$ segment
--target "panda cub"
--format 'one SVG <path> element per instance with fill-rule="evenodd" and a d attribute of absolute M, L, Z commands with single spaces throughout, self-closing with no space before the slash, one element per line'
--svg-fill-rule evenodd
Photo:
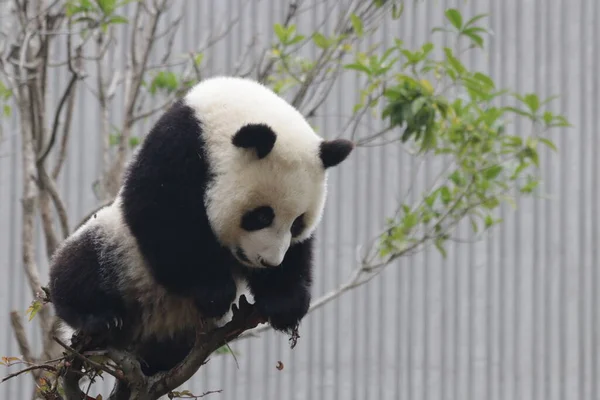
<path fill-rule="evenodd" d="M 274 329 L 288 333 L 302 320 L 309 308 L 312 276 L 313 234 L 321 218 L 326 196 L 327 170 L 343 162 L 353 149 L 353 143 L 343 139 L 325 140 L 318 136 L 299 112 L 282 98 L 258 82 L 236 77 L 215 77 L 200 82 L 164 113 L 152 128 L 127 166 L 119 193 L 112 204 L 100 210 L 61 244 L 51 259 L 49 288 L 57 316 L 76 331 L 107 335 L 108 345 L 125 347 L 143 357 L 147 374 L 170 368 L 184 358 L 193 343 L 196 324 L 222 320 L 243 290 L 249 290 L 257 309 Z"/>

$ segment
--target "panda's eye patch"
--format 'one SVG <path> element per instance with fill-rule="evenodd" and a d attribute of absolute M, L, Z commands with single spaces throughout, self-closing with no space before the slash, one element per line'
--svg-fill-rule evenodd
<path fill-rule="evenodd" d="M 302 214 L 294 220 L 290 230 L 293 237 L 300 235 L 304 228 L 305 227 L 304 214 Z"/>
<path fill-rule="evenodd" d="M 245 213 L 242 218 L 241 222 L 241 226 L 244 230 L 249 231 L 254 231 L 258 230 L 263 229 L 271 225 L 273 221 L 275 216 L 274 212 L 272 208 L 268 206 L 262 206 Z"/>

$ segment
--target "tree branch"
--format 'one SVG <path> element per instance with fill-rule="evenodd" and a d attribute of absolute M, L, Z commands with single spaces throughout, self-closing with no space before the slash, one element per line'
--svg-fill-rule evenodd
<path fill-rule="evenodd" d="M 72 75 L 66 89 L 60 99 L 57 109 L 55 113 L 50 139 L 46 147 L 41 153 L 37 160 L 38 163 L 43 163 L 50 152 L 54 146 L 58 130 L 59 124 L 59 120 L 64 106 L 67 102 L 69 98 L 73 95 L 75 84 L 78 78 L 78 74 L 72 74 Z"/>
<path fill-rule="evenodd" d="M 198 331 L 194 347 L 185 359 L 177 366 L 171 370 L 165 373 L 160 373 L 150 378 L 149 382 L 151 398 L 156 399 L 181 385 L 190 379 L 196 372 L 206 361 L 213 352 L 225 344 L 235 339 L 246 330 L 254 327 L 259 323 L 265 321 L 255 310 L 253 305 L 249 304 L 243 294 L 239 301 L 239 307 L 233 306 L 233 316 L 230 322 L 220 328 L 207 332 Z"/>
<path fill-rule="evenodd" d="M 152 12 L 148 11 L 151 19 L 143 25 L 148 27 L 148 31 L 143 45 L 138 47 L 135 32 L 132 34 L 131 65 L 127 74 L 125 92 L 124 117 L 122 129 L 117 146 L 117 152 L 115 160 L 109 168 L 103 181 L 103 185 L 105 193 L 109 197 L 116 195 L 121 179 L 122 172 L 125 165 L 129 139 L 131 135 L 134 122 L 132 118 L 136 103 L 139 97 L 141 85 L 148 65 L 149 57 L 156 40 L 156 32 L 161 15 L 166 11 L 168 1 L 165 0 L 159 5 Z M 141 2 L 138 2 L 134 21 L 134 30 L 138 29 L 137 25 L 141 14 L 141 10 L 148 7 Z M 140 52 L 139 56 L 137 53 L 138 49 Z M 139 28 L 142 32 L 144 28 Z"/>
<path fill-rule="evenodd" d="M 29 342 L 20 315 L 15 311 L 10 312 L 11 321 L 11 325 L 21 354 L 24 360 L 32 364 L 33 359 Z"/>
<path fill-rule="evenodd" d="M 41 364 L 37 365 L 34 365 L 16 372 L 11 374 L 10 374 L 1 380 L 0 383 L 2 383 L 10 379 L 18 376 L 24 373 L 25 373 L 33 371 L 37 372 L 40 370 L 45 370 L 53 372 L 57 371 L 56 367 L 46 364 Z M 35 377 L 36 373 L 31 375 Z"/>
<path fill-rule="evenodd" d="M 43 189 L 39 191 L 39 204 L 43 230 L 46 243 L 46 254 L 49 259 L 59 244 L 59 241 L 55 231 L 54 222 L 52 215 L 50 195 L 47 190 Z"/>

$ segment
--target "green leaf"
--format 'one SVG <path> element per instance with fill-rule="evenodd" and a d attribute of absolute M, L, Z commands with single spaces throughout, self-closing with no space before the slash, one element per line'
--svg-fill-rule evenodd
<path fill-rule="evenodd" d="M 403 221 L 404 223 L 404 228 L 405 230 L 409 230 L 414 227 L 417 223 L 418 219 L 416 214 L 411 212 L 411 213 L 406 214 Z"/>
<path fill-rule="evenodd" d="M 564 116 L 557 116 L 553 119 L 556 121 L 558 121 L 558 122 L 550 124 L 549 127 L 572 127 L 572 126 Z"/>
<path fill-rule="evenodd" d="M 431 194 L 425 198 L 425 203 L 431 208 L 432 208 L 438 195 L 439 191 L 436 190 Z"/>
<path fill-rule="evenodd" d="M 452 8 L 445 10 L 445 15 L 446 17 L 455 28 L 460 31 L 462 27 L 462 16 L 460 12 L 456 9 Z"/>
<path fill-rule="evenodd" d="M 133 136 L 129 138 L 129 145 L 131 148 L 135 148 L 140 142 L 140 138 Z"/>
<path fill-rule="evenodd" d="M 449 178 L 455 185 L 460 187 L 460 186 L 464 185 L 464 180 L 458 170 L 455 170 L 451 175 L 450 173 Z"/>
<path fill-rule="evenodd" d="M 469 217 L 472 229 L 476 234 L 478 231 L 478 227 L 477 223 L 473 217 Z"/>
<path fill-rule="evenodd" d="M 215 350 L 216 355 L 217 354 L 231 354 L 232 352 L 229 346 L 225 345 L 224 345 Z"/>
<path fill-rule="evenodd" d="M 502 172 L 503 168 L 501 165 L 496 165 L 491 167 L 484 170 L 483 175 L 486 179 L 491 180 L 495 179 Z"/>
<path fill-rule="evenodd" d="M 305 38 L 305 36 L 303 35 L 297 35 L 291 39 L 287 41 L 287 44 L 288 46 L 291 45 L 298 43 L 304 40 Z"/>
<path fill-rule="evenodd" d="M 280 42 L 285 43 L 285 41 L 287 34 L 287 30 L 279 23 L 275 23 L 274 26 L 274 31 Z"/>
<path fill-rule="evenodd" d="M 109 144 L 113 146 L 118 144 L 119 142 L 120 135 L 116 134 L 110 134 L 109 137 Z"/>
<path fill-rule="evenodd" d="M 444 259 L 445 258 L 447 257 L 447 254 L 443 246 L 443 242 L 444 240 L 440 237 L 439 237 L 435 239 L 435 245 L 438 250 Z"/>
<path fill-rule="evenodd" d="M 442 200 L 442 202 L 446 205 L 450 203 L 452 199 L 452 196 L 450 191 L 448 187 L 446 186 L 442 186 L 440 189 L 440 196 Z"/>
<path fill-rule="evenodd" d="M 327 48 L 329 46 L 329 42 L 328 41 L 324 35 L 316 31 L 313 35 L 314 44 L 323 49 Z"/>
<path fill-rule="evenodd" d="M 395 3 L 392 4 L 392 19 L 395 20 L 399 19 L 403 13 L 404 9 L 404 2 L 403 2 L 399 4 L 399 5 Z"/>
<path fill-rule="evenodd" d="M 462 64 L 453 54 L 451 49 L 445 46 L 444 51 L 444 52 L 449 62 L 454 69 L 454 70 L 460 74 L 462 74 L 466 70 L 464 66 Z"/>
<path fill-rule="evenodd" d="M 553 142 L 548 139 L 544 138 L 538 138 L 539 141 L 545 144 L 549 147 L 556 152 L 558 151 L 557 147 L 555 146 Z"/>
<path fill-rule="evenodd" d="M 371 74 L 371 70 L 366 66 L 362 64 L 358 63 L 350 63 L 352 64 L 347 64 L 343 67 L 346 69 L 356 70 L 359 71 L 364 72 L 368 74 Z"/>
<path fill-rule="evenodd" d="M 489 209 L 493 209 L 497 207 L 499 205 L 499 201 L 497 198 L 493 197 L 487 199 L 483 202 L 483 206 Z"/>
<path fill-rule="evenodd" d="M 96 0 L 97 3 L 101 10 L 105 15 L 109 15 L 113 13 L 115 9 L 116 5 L 116 0 Z"/>
<path fill-rule="evenodd" d="M 412 102 L 411 106 L 411 110 L 414 116 L 415 115 L 416 115 L 422 108 L 425 104 L 427 100 L 427 98 L 425 97 L 420 97 L 418 98 Z"/>
<path fill-rule="evenodd" d="M 482 37 L 476 33 L 476 30 L 472 28 L 463 31 L 461 34 L 466 36 L 470 38 L 478 47 L 483 48 L 484 41 Z"/>
<path fill-rule="evenodd" d="M 110 23 L 117 24 L 125 24 L 129 22 L 128 18 L 127 18 L 123 16 L 115 15 L 116 16 L 112 16 L 109 20 Z"/>
<path fill-rule="evenodd" d="M 539 99 L 537 95 L 533 94 L 528 94 L 523 98 L 524 103 L 528 106 L 530 110 L 534 113 L 539 109 L 540 105 Z"/>
<path fill-rule="evenodd" d="M 8 105 L 4 105 L 3 108 L 3 112 L 6 117 L 10 117 L 11 113 L 11 107 Z"/>
<path fill-rule="evenodd" d="M 527 117 L 531 119 L 534 119 L 535 117 L 533 114 L 529 113 L 526 111 L 519 109 L 515 107 L 509 106 L 504 107 L 504 109 L 508 111 L 511 111 L 522 116 Z"/>
<path fill-rule="evenodd" d="M 351 21 L 353 28 L 359 37 L 362 37 L 363 33 L 363 24 L 361 20 L 356 14 L 352 13 L 350 17 L 351 17 Z"/>
<path fill-rule="evenodd" d="M 490 15 L 487 13 L 482 13 L 484 14 L 480 14 L 473 17 L 466 22 L 464 26 L 467 27 L 473 24 L 480 19 L 481 19 Z"/>
<path fill-rule="evenodd" d="M 28 308 L 27 308 L 26 312 L 29 316 L 29 321 L 31 321 L 43 306 L 43 304 L 38 300 L 34 300 Z"/>
<path fill-rule="evenodd" d="M 7 87 L 0 81 L 0 98 L 6 100 L 10 98 L 12 94 L 11 90 Z"/>
<path fill-rule="evenodd" d="M 150 94 L 155 94 L 159 90 L 164 90 L 168 93 L 172 93 L 178 88 L 179 84 L 178 79 L 176 74 L 170 71 L 159 71 L 151 82 L 149 90 Z"/>

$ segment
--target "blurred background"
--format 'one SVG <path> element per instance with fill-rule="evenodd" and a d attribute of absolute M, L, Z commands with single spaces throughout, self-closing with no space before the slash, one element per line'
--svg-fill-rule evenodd
<path fill-rule="evenodd" d="M 600 4 L 595 0 L 412 1 L 290 0 L 23 1 L 1 0 L 0 129 L 0 355 L 23 357 L 24 343 L 18 341 L 14 330 L 23 324 L 31 357 L 40 357 L 46 348 L 42 330 L 52 311 L 38 313 L 31 322 L 26 314 L 36 288 L 47 283 L 48 257 L 59 242 L 95 209 L 111 200 L 124 164 L 164 108 L 194 82 L 215 75 L 242 75 L 263 81 L 299 108 L 324 138 L 348 137 L 360 144 L 347 161 L 330 173 L 328 198 L 322 224 L 318 230 L 314 299 L 325 302 L 302 321 L 298 345 L 291 350 L 286 336 L 266 330 L 230 344 L 235 356 L 226 351 L 215 355 L 184 387 L 197 394 L 220 389 L 208 399 L 299 399 L 600 400 L 600 308 L 598 304 L 598 140 L 594 133 L 598 111 L 600 48 Z M 489 208 L 463 203 L 454 171 L 473 177 L 483 170 L 486 184 L 479 188 Z M 0 399 L 30 399 L 34 385 L 30 375 L 25 375 L 0 384 Z M 411 119 L 427 107 L 436 112 L 436 123 L 420 136 L 402 138 Z M 484 116 L 494 107 L 517 107 L 503 126 L 491 117 L 482 123 L 455 102 L 458 98 Z M 505 144 L 503 137 L 547 138 L 554 143 L 536 143 L 537 152 Z M 460 133 L 473 127 L 493 146 L 490 153 L 472 146 Z M 375 247 L 388 249 L 374 270 L 364 253 Z M 432 236 L 425 233 L 429 219 L 440 222 L 446 214 L 452 220 Z M 388 244 L 380 234 L 390 225 L 405 232 Z M 444 97 L 453 111 L 443 116 L 433 94 Z M 112 379 L 95 385 L 90 392 L 108 394 Z M 502 153 L 519 162 L 496 171 Z M 425 197 L 439 202 L 439 209 L 418 207 Z M 507 185 L 514 201 L 505 200 L 498 187 Z M 389 121 L 394 112 L 402 114 L 406 125 Z M 477 72 L 478 83 L 456 77 Z M 23 367 L 0 367 L 2 377 Z M 524 179 L 522 185 L 505 173 L 509 170 Z M 419 57 L 436 59 L 437 64 L 418 63 Z M 420 52 L 429 41 L 434 48 L 429 55 Z M 537 162 L 535 177 L 523 174 Z M 460 169 L 471 162 L 481 170 Z M 490 95 L 503 89 L 509 90 L 504 97 Z M 469 159 L 457 149 L 469 148 Z"/>

